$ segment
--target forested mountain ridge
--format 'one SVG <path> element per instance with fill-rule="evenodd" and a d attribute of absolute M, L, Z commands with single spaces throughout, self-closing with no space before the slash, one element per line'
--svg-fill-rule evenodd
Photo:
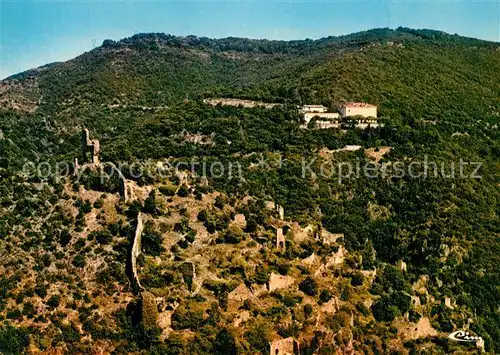
<path fill-rule="evenodd" d="M 500 112 L 500 44 L 435 31 L 402 28 L 375 30 L 317 40 L 275 41 L 234 38 L 214 39 L 142 33 L 116 42 L 107 39 L 101 46 L 64 63 L 55 63 L 9 77 L 0 83 L 0 351 L 17 353 L 42 351 L 185 354 L 269 353 L 270 341 L 292 337 L 299 342 L 302 353 L 395 353 L 408 354 L 477 352 L 477 348 L 448 341 L 447 334 L 463 327 L 484 338 L 486 352 L 500 352 L 500 252 L 498 215 L 500 138 L 498 132 Z M 84 125 L 101 144 L 100 161 L 122 164 L 123 172 L 136 194 L 127 201 L 119 198 L 117 181 L 100 182 L 94 172 L 75 177 L 45 179 L 20 173 L 26 162 L 55 164 L 81 158 L 81 129 Z M 366 129 L 303 129 L 297 105 L 322 104 L 334 111 L 349 100 L 377 104 L 383 127 Z M 447 170 L 434 178 L 385 177 L 338 180 L 337 176 L 302 176 L 305 158 L 316 173 L 327 164 L 349 163 L 389 164 L 430 161 Z M 146 329 L 138 319 L 137 297 L 126 269 L 139 212 L 146 218 L 142 255 L 137 259 L 142 285 L 169 306 L 160 313 L 158 328 Z M 242 165 L 243 180 L 209 175 L 208 179 L 133 175 L 134 170 L 168 158 L 172 162 L 205 161 Z M 206 105 L 202 99 L 219 97 L 248 99 L 281 104 L 271 109 Z M 460 161 L 480 163 L 479 178 L 445 178 Z M 274 231 L 282 222 L 292 227 L 286 237 L 286 252 L 276 247 Z M 271 200 L 285 208 L 284 222 L 268 207 Z M 196 281 L 183 274 L 185 263 L 195 265 Z M 246 293 L 249 299 L 234 307 L 233 293 Z M 270 280 L 286 280 L 289 286 L 271 290 Z M 341 151 L 345 145 L 361 145 L 356 152 Z"/>
<path fill-rule="evenodd" d="M 323 39 L 286 42 L 232 38 L 217 40 L 193 37 L 178 37 L 160 34 L 139 34 L 117 42 L 105 41 L 102 46 L 64 63 L 57 63 L 16 75 L 2 82 L 3 88 L 0 99 L 4 107 L 18 107 L 42 117 L 65 137 L 82 124 L 97 128 L 101 121 L 96 115 L 106 116 L 110 107 L 133 105 L 138 108 L 159 108 L 179 103 L 186 98 L 193 100 L 205 97 L 235 97 L 294 104 L 321 103 L 334 108 L 346 101 L 366 101 L 379 105 L 381 115 L 408 123 L 416 120 L 439 119 L 447 122 L 461 124 L 470 120 L 494 120 L 498 114 L 498 93 L 500 86 L 497 77 L 500 67 L 498 44 L 446 34 L 437 31 L 400 29 L 395 30 L 379 29 L 341 37 L 328 37 Z"/>

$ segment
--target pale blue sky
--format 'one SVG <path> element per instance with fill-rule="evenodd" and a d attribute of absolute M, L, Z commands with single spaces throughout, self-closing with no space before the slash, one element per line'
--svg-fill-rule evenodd
<path fill-rule="evenodd" d="M 0 25 L 1 31 L 0 78 L 51 62 L 68 60 L 101 44 L 104 39 L 109 38 L 116 40 L 141 32 L 162 32 L 177 35 L 194 35 L 212 37 L 240 36 L 253 38 L 290 39 L 318 38 L 333 35 L 346 34 L 378 27 L 394 28 L 399 26 L 436 29 L 467 36 L 496 41 L 500 41 L 500 0 L 470 1 L 409 1 L 405 0 L 339 1 L 334 0 L 324 1 L 313 0 L 265 1 L 254 0 L 250 1 L 153 1 L 131 0 L 119 1 L 77 0 L 69 1 L 47 0 L 0 0 Z"/>

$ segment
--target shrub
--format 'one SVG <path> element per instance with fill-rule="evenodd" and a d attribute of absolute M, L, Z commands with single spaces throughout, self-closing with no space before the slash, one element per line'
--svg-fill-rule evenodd
<path fill-rule="evenodd" d="M 172 328 L 176 330 L 188 329 L 195 330 L 199 329 L 204 323 L 204 313 L 202 309 L 197 305 L 192 302 L 187 305 L 180 306 L 176 309 L 172 316 Z"/>
<path fill-rule="evenodd" d="M 68 231 L 62 231 L 60 235 L 60 239 L 59 241 L 60 245 L 64 247 L 68 245 L 71 240 L 72 236 L 71 235 Z"/>
<path fill-rule="evenodd" d="M 247 221 L 247 222 L 245 230 L 248 233 L 252 233 L 256 231 L 257 230 L 258 224 L 256 220 L 252 217 L 250 217 Z"/>
<path fill-rule="evenodd" d="M 35 309 L 34 305 L 30 302 L 27 302 L 23 304 L 23 314 L 28 318 L 33 318 L 35 314 Z"/>
<path fill-rule="evenodd" d="M 332 297 L 329 290 L 327 289 L 323 289 L 320 294 L 319 299 L 323 302 L 328 302 Z"/>
<path fill-rule="evenodd" d="M 354 272 L 356 273 L 351 274 L 351 285 L 354 286 L 360 286 L 362 285 L 364 281 L 364 277 L 362 273 L 358 272 Z"/>
<path fill-rule="evenodd" d="M 156 191 L 154 190 L 152 190 L 149 195 L 146 199 L 144 203 L 143 211 L 146 213 L 148 213 L 153 214 L 153 215 L 158 213 L 158 210 L 156 206 Z"/>
<path fill-rule="evenodd" d="M 277 264 L 277 271 L 282 275 L 287 275 L 290 269 L 290 264 L 284 259 L 280 259 Z"/>
<path fill-rule="evenodd" d="M 188 243 L 193 243 L 195 240 L 196 235 L 196 231 L 192 230 L 188 232 L 185 236 L 186 241 L 190 242 Z"/>
<path fill-rule="evenodd" d="M 142 236 L 141 245 L 143 252 L 146 254 L 154 256 L 159 256 L 163 251 L 164 253 L 165 249 L 162 244 L 162 236 L 157 233 L 152 232 L 150 233 L 146 233 Z"/>
<path fill-rule="evenodd" d="M 69 324 L 71 325 L 61 325 L 60 329 L 61 331 L 61 335 L 63 339 L 64 342 L 79 342 L 81 338 L 81 337 L 80 333 L 78 329 L 74 324 Z"/>
<path fill-rule="evenodd" d="M 34 291 L 39 297 L 44 298 L 47 294 L 47 286 L 43 284 L 40 284 L 36 286 Z"/>
<path fill-rule="evenodd" d="M 189 190 L 187 186 L 183 184 L 183 185 L 180 186 L 177 192 L 177 195 L 181 197 L 187 197 L 189 194 Z"/>
<path fill-rule="evenodd" d="M 215 339 L 212 353 L 218 355 L 236 355 L 237 353 L 236 343 L 233 334 L 225 328 L 219 331 Z"/>
<path fill-rule="evenodd" d="M 176 192 L 176 188 L 172 186 L 163 186 L 159 187 L 160 194 L 161 193 L 166 196 L 174 196 Z"/>
<path fill-rule="evenodd" d="M 92 237 L 100 244 L 104 244 L 105 245 L 109 244 L 113 237 L 112 233 L 106 228 L 100 231 L 91 233 Z"/>
<path fill-rule="evenodd" d="M 245 334 L 245 338 L 247 339 L 250 344 L 252 350 L 265 354 L 269 353 L 269 343 L 271 340 L 271 328 L 267 323 L 263 321 L 258 321 L 260 322 L 255 322 Z"/>
<path fill-rule="evenodd" d="M 7 324 L 0 326 L 0 350 L 4 351 L 7 353 L 17 354 L 21 354 L 25 353 L 25 349 L 29 346 L 29 333 L 27 329 L 22 327 L 18 328 L 14 327 L 9 324 Z"/>
<path fill-rule="evenodd" d="M 60 302 L 60 296 L 58 295 L 52 295 L 47 301 L 47 305 L 52 308 L 55 308 L 59 306 Z"/>
<path fill-rule="evenodd" d="M 20 310 L 17 308 L 15 308 L 15 309 L 7 311 L 6 315 L 8 319 L 20 319 L 22 318 L 22 314 Z"/>
<path fill-rule="evenodd" d="M 94 202 L 93 207 L 97 209 L 99 209 L 103 207 L 104 201 L 102 198 L 100 198 Z"/>
<path fill-rule="evenodd" d="M 315 296 L 317 292 L 317 284 L 315 280 L 311 277 L 310 276 L 305 279 L 299 284 L 299 289 L 307 295 L 311 296 Z"/>
<path fill-rule="evenodd" d="M 231 225 L 225 233 L 217 238 L 217 243 L 237 244 L 240 242 L 244 239 L 244 234 L 240 227 L 239 226 Z"/>
<path fill-rule="evenodd" d="M 258 284 L 264 284 L 268 282 L 270 277 L 270 274 L 269 269 L 267 266 L 263 265 L 259 265 L 258 267 L 257 265 L 255 276 L 255 282 Z"/>
<path fill-rule="evenodd" d="M 226 202 L 226 201 L 221 195 L 217 195 L 215 199 L 214 206 L 220 209 L 222 209 L 224 206 Z"/>
<path fill-rule="evenodd" d="M 77 254 L 73 259 L 72 264 L 76 267 L 83 268 L 85 265 L 85 257 L 81 254 Z"/>
<path fill-rule="evenodd" d="M 208 215 L 207 211 L 204 209 L 200 210 L 200 211 L 197 216 L 198 221 L 203 222 L 207 221 Z"/>
<path fill-rule="evenodd" d="M 374 316 L 377 321 L 391 321 L 397 316 L 406 312 L 410 309 L 411 299 L 408 295 L 407 297 L 403 292 L 393 292 L 393 293 L 385 295 L 375 303 L 372 307 L 372 311 Z"/>

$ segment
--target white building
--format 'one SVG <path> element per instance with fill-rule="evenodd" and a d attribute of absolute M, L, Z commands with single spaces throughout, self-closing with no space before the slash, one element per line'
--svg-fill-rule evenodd
<path fill-rule="evenodd" d="M 377 116 L 377 106 L 365 103 L 355 102 L 347 103 L 340 108 L 342 118 L 353 116 L 371 117 L 376 118 Z"/>
<path fill-rule="evenodd" d="M 339 113 L 329 112 L 320 112 L 322 113 L 316 112 L 304 112 L 304 113 L 303 117 L 306 124 L 307 124 L 315 117 L 321 118 L 323 120 L 332 120 L 337 121 L 340 117 Z"/>
<path fill-rule="evenodd" d="M 304 113 L 313 112 L 318 113 L 322 113 L 327 112 L 327 108 L 325 106 L 321 105 L 304 105 L 302 108 L 302 112 Z"/>

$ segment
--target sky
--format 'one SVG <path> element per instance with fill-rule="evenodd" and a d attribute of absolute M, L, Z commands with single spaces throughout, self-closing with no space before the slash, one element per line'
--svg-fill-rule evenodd
<path fill-rule="evenodd" d="M 373 0 L 369 1 L 321 0 L 281 0 L 275 1 L 253 0 L 197 0 L 180 1 L 164 0 L 149 1 L 137 0 L 110 1 L 106 0 L 0 0 L 0 79 L 19 72 L 57 61 L 65 61 L 102 44 L 104 39 L 119 39 L 143 32 L 160 32 L 183 36 L 190 34 L 215 38 L 231 36 L 290 40 L 341 35 L 381 27 L 395 28 L 399 26 L 436 29 L 465 36 L 500 42 L 500 0 L 427 0 Z"/>

